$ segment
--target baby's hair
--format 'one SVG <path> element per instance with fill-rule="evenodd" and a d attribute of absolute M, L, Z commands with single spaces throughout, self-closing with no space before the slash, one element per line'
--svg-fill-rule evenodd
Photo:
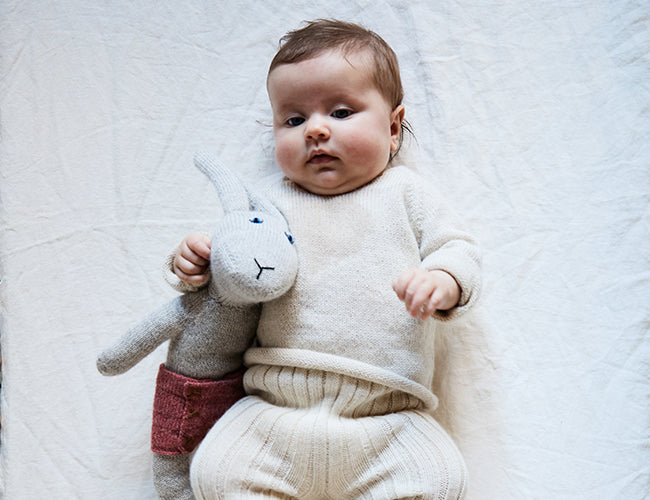
<path fill-rule="evenodd" d="M 280 47 L 270 64 L 268 75 L 279 65 L 296 63 L 316 57 L 326 51 L 338 49 L 345 55 L 354 51 L 368 51 L 374 63 L 372 78 L 376 87 L 393 109 L 401 104 L 404 96 L 397 56 L 391 47 L 376 33 L 357 24 L 333 19 L 320 19 L 308 22 L 304 27 L 289 32 L 280 39 Z M 400 147 L 404 130 L 411 133 L 411 129 L 407 122 L 403 121 L 400 137 Z"/>
<path fill-rule="evenodd" d="M 403 93 L 397 57 L 392 49 L 379 35 L 356 24 L 342 21 L 325 19 L 319 19 L 308 23 L 303 27 L 289 32 L 280 39 L 280 47 L 270 65 L 269 73 L 279 65 L 296 63 L 315 57 L 328 50 L 339 49 L 345 54 L 355 51 L 368 50 L 372 56 L 374 64 L 373 82 L 393 109 L 402 103 Z"/>

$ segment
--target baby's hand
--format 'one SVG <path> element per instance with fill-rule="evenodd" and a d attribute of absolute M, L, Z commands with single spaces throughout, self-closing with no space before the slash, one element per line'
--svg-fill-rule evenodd
<path fill-rule="evenodd" d="M 413 318 L 427 319 L 437 310 L 448 310 L 456 306 L 460 298 L 461 290 L 455 279 L 445 271 L 439 270 L 428 270 L 420 268 L 416 268 L 403 272 L 393 283 L 393 288 L 400 300 L 404 302 L 409 313 Z"/>
<path fill-rule="evenodd" d="M 209 236 L 203 233 L 191 233 L 184 238 L 177 249 L 173 262 L 173 271 L 182 281 L 193 284 L 201 284 L 209 279 L 209 265 L 211 242 Z"/>

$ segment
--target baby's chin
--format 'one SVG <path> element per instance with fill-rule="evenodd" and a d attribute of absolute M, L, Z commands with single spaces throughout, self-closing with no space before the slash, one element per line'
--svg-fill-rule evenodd
<path fill-rule="evenodd" d="M 322 170 L 313 178 L 308 180 L 294 181 L 304 189 L 314 194 L 328 196 L 344 194 L 355 190 L 367 184 L 376 178 L 381 172 L 372 177 L 345 178 L 341 178 L 340 174 L 334 170 Z"/>

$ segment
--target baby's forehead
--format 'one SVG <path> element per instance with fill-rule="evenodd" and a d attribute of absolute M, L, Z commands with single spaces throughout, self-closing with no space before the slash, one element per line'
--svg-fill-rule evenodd
<path fill-rule="evenodd" d="M 327 89 L 341 85 L 347 81 L 354 80 L 359 83 L 376 87 L 375 82 L 376 72 L 375 61 L 368 49 L 362 49 L 344 50 L 340 48 L 322 50 L 310 57 L 303 58 L 292 62 L 279 64 L 269 72 L 267 79 L 267 89 L 287 86 L 292 84 L 292 80 L 308 81 L 313 78 L 314 89 Z M 340 79 L 332 78 L 332 75 L 339 75 Z"/>
<path fill-rule="evenodd" d="M 354 104 L 374 90 L 379 91 L 374 81 L 373 74 L 359 57 L 347 58 L 342 55 L 336 54 L 336 60 L 332 60 L 331 55 L 325 60 L 314 58 L 277 67 L 272 73 L 268 83 L 268 92 L 272 107 L 277 111 L 292 107 L 296 105 L 345 103 Z"/>

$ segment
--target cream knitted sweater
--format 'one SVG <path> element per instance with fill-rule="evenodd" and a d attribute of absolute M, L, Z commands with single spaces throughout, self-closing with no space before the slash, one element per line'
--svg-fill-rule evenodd
<path fill-rule="evenodd" d="M 324 370 L 348 375 L 402 390 L 421 399 L 427 408 L 434 409 L 438 401 L 431 391 L 434 367 L 435 320 L 422 321 L 411 317 L 392 289 L 392 282 L 401 272 L 414 267 L 443 270 L 454 276 L 462 291 L 459 305 L 451 311 L 436 314 L 434 319 L 447 320 L 459 316 L 477 300 L 480 283 L 480 256 L 474 240 L 466 233 L 457 228 L 456 221 L 428 181 L 403 165 L 390 168 L 370 183 L 352 192 L 334 196 L 324 196 L 308 193 L 284 177 L 266 186 L 266 194 L 286 217 L 293 235 L 299 258 L 299 270 L 295 285 L 283 297 L 264 304 L 257 332 L 258 346 L 247 350 L 245 364 L 276 365 Z"/>

